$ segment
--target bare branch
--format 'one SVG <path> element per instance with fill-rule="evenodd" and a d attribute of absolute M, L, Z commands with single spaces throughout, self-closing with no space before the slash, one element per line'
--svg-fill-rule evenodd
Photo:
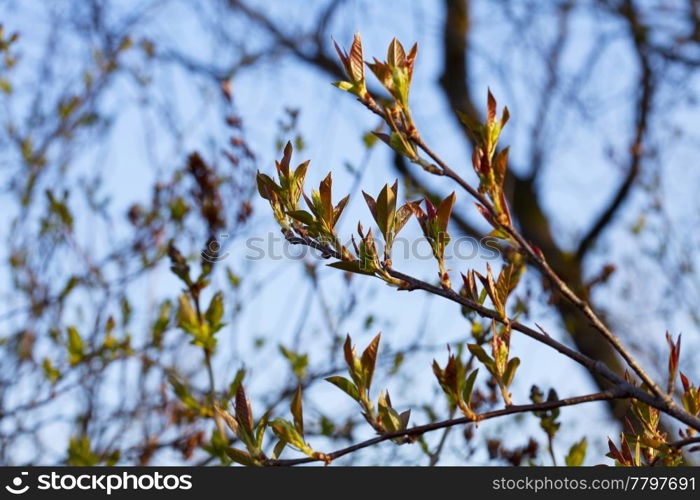
<path fill-rule="evenodd" d="M 470 300 L 457 293 L 452 289 L 438 287 L 390 268 L 385 268 L 389 275 L 405 282 L 404 289 L 409 290 L 422 290 L 447 299 L 470 309 L 483 317 L 492 319 L 499 323 L 509 325 L 511 329 L 520 332 L 533 339 L 554 349 L 563 355 L 575 361 L 588 369 L 590 373 L 598 374 L 629 395 L 669 415 L 695 429 L 700 431 L 700 418 L 686 412 L 677 406 L 670 396 L 666 394 L 657 386 L 659 394 L 655 393 L 656 398 L 640 388 L 633 386 L 622 377 L 611 371 L 604 363 L 593 359 L 561 343 L 550 336 L 527 326 L 510 318 L 503 318 L 498 312 Z M 290 234 L 286 236 L 290 243 L 305 245 L 320 251 L 324 256 L 340 259 L 341 255 L 334 249 L 309 237 L 300 237 Z M 653 387 L 646 385 L 653 391 Z"/>
<path fill-rule="evenodd" d="M 422 435 L 436 430 L 449 428 L 460 425 L 488 420 L 515 414 L 526 413 L 534 411 L 543 411 L 586 403 L 627 397 L 623 391 L 618 389 L 611 390 L 592 394 L 536 404 L 518 405 L 479 414 L 474 417 L 463 417 L 436 422 L 401 431 L 387 433 L 328 454 L 323 455 L 331 460 L 335 460 L 343 456 L 391 439 L 402 438 L 409 442 Z M 275 466 L 292 466 L 321 461 L 317 458 L 308 457 L 306 458 L 268 461 L 266 465 Z"/>

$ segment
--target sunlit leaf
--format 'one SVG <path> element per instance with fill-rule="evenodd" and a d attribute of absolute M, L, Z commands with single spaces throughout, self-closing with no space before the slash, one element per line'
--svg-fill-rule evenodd
<path fill-rule="evenodd" d="M 359 393 L 357 388 L 351 381 L 344 377 L 340 376 L 332 376 L 324 379 L 336 386 L 342 390 L 355 400 L 359 400 Z"/>

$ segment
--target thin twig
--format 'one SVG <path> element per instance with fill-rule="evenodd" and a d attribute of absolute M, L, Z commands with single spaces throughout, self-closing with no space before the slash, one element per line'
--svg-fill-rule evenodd
<path fill-rule="evenodd" d="M 696 437 L 692 437 L 680 440 L 674 442 L 668 443 L 670 447 L 677 448 L 681 448 L 690 445 L 696 444 L 700 444 L 700 436 L 694 436 Z"/>
<path fill-rule="evenodd" d="M 430 459 L 429 466 L 433 466 L 437 465 L 448 437 L 452 428 L 453 427 L 446 427 L 434 452 L 430 453 Z M 449 418 L 451 419 L 454 418 L 455 409 L 451 409 Z"/>
<path fill-rule="evenodd" d="M 346 455 L 391 439 L 404 438 L 409 442 L 418 437 L 428 432 L 460 425 L 488 420 L 509 415 L 537 411 L 543 411 L 597 401 L 601 401 L 629 397 L 623 390 L 617 388 L 610 390 L 587 395 L 569 398 L 556 401 L 550 401 L 537 404 L 517 405 L 476 415 L 475 417 L 460 417 L 414 427 L 406 430 L 386 433 L 376 437 L 324 455 L 332 461 Z M 320 458 L 307 457 L 305 458 L 267 461 L 267 465 L 274 466 L 292 466 L 320 461 Z"/>

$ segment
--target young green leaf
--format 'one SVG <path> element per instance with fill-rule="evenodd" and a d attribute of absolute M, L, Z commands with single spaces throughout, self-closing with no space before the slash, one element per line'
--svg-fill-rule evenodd
<path fill-rule="evenodd" d="M 514 377 L 516 371 L 520 364 L 520 359 L 516 357 L 509 360 L 506 366 L 505 371 L 503 375 L 503 383 L 505 387 L 509 387 L 511 384 Z"/>
<path fill-rule="evenodd" d="M 313 451 L 304 440 L 302 435 L 298 431 L 293 424 L 281 418 L 277 418 L 270 423 L 274 433 L 280 440 L 285 442 L 302 452 L 308 455 L 313 454 Z"/>
<path fill-rule="evenodd" d="M 393 38 L 388 48 L 387 55 L 387 62 L 390 66 L 399 67 L 405 65 L 406 61 L 406 56 L 405 51 L 402 45 L 397 38 Z"/>
<path fill-rule="evenodd" d="M 495 363 L 493 359 L 488 355 L 480 345 L 476 344 L 468 344 L 468 348 L 471 354 L 475 356 L 479 361 L 487 367 L 492 374 L 495 373 Z"/>
<path fill-rule="evenodd" d="M 365 388 L 368 389 L 371 387 L 372 380 L 377 358 L 379 344 L 381 337 L 381 333 L 378 333 L 373 339 L 364 351 L 361 357 L 361 364 L 364 376 Z"/>
<path fill-rule="evenodd" d="M 339 388 L 349 395 L 352 398 L 357 401 L 359 401 L 359 392 L 356 386 L 349 380 L 344 377 L 340 376 L 333 376 L 325 378 L 326 381 L 331 383 Z"/>
<path fill-rule="evenodd" d="M 45 377 L 54 385 L 62 376 L 61 372 L 53 365 L 52 361 L 48 358 L 44 358 L 42 365 Z"/>
<path fill-rule="evenodd" d="M 302 436 L 304 435 L 303 408 L 302 405 L 302 394 L 301 385 L 298 385 L 297 389 L 291 403 L 291 412 L 293 416 L 294 421 L 294 425 L 299 434 Z"/>
<path fill-rule="evenodd" d="M 347 195 L 347 196 L 340 200 L 336 206 L 333 210 L 333 219 L 332 223 L 334 227 L 340 218 L 351 196 Z"/>
<path fill-rule="evenodd" d="M 315 220 L 314 216 L 310 213 L 304 210 L 294 210 L 286 212 L 289 216 L 298 221 L 308 226 L 311 226 Z"/>
<path fill-rule="evenodd" d="M 275 446 L 271 455 L 272 460 L 276 460 L 278 459 L 285 448 L 287 444 L 284 440 L 278 440 L 278 441 Z"/>
<path fill-rule="evenodd" d="M 373 276 L 374 272 L 365 268 L 359 260 L 352 261 L 338 261 L 327 265 L 328 266 L 348 272 L 360 274 Z"/>
<path fill-rule="evenodd" d="M 360 35 L 356 32 L 351 46 L 349 54 L 340 49 L 337 43 L 333 41 L 337 53 L 345 69 L 346 75 L 351 81 L 345 81 L 337 82 L 334 84 L 343 90 L 349 91 L 356 95 L 361 99 L 365 98 L 366 91 L 365 82 L 363 53 Z"/>
<path fill-rule="evenodd" d="M 464 401 L 467 406 L 471 406 L 471 401 L 473 390 L 478 373 L 479 369 L 473 370 L 467 378 L 464 387 L 462 396 Z"/>
<path fill-rule="evenodd" d="M 183 294 L 178 297 L 179 308 L 177 316 L 178 326 L 187 332 L 194 335 L 194 334 L 198 333 L 199 327 L 199 320 L 195 311 L 191 304 L 189 297 Z"/>
<path fill-rule="evenodd" d="M 70 325 L 67 330 L 68 332 L 68 345 L 69 361 L 72 367 L 73 366 L 81 362 L 85 355 L 83 341 L 77 329 Z"/>
<path fill-rule="evenodd" d="M 573 444 L 569 450 L 568 454 L 565 458 L 565 462 L 567 466 L 574 467 L 581 466 L 585 458 L 587 449 L 587 442 L 585 437 L 580 440 L 580 441 Z"/>
<path fill-rule="evenodd" d="M 234 396 L 237 393 L 238 389 L 242 382 L 245 376 L 245 369 L 239 369 L 233 379 L 230 385 L 228 390 L 229 398 Z"/>
<path fill-rule="evenodd" d="M 210 326 L 211 332 L 212 334 L 219 330 L 224 326 L 221 322 L 224 313 L 223 298 L 223 294 L 219 291 L 214 295 L 206 312 L 205 317 Z"/>
<path fill-rule="evenodd" d="M 442 232 L 446 232 L 448 224 L 454 204 L 456 200 L 456 193 L 453 191 L 450 195 L 445 198 L 440 204 L 437 209 L 437 213 L 436 217 L 438 222 L 438 227 Z"/>
<path fill-rule="evenodd" d="M 379 414 L 383 427 L 391 433 L 402 429 L 402 421 L 400 416 L 396 410 L 392 408 L 388 392 L 385 392 L 380 393 L 378 401 L 378 408 Z"/>
<path fill-rule="evenodd" d="M 376 221 L 379 228 L 386 241 L 390 238 L 393 231 L 394 225 L 396 201 L 396 194 L 397 184 L 394 185 L 394 188 L 390 188 L 387 183 L 380 192 L 376 202 Z"/>
<path fill-rule="evenodd" d="M 332 219 L 333 210 L 332 201 L 332 177 L 330 173 L 329 173 L 320 184 L 319 191 L 322 210 L 323 218 L 330 222 Z"/>
<path fill-rule="evenodd" d="M 214 407 L 215 414 L 219 416 L 227 425 L 232 432 L 236 435 L 238 435 L 239 429 L 238 423 L 236 419 L 227 411 L 223 410 L 217 403 Z"/>
<path fill-rule="evenodd" d="M 227 448 L 226 451 L 227 456 L 234 462 L 246 466 L 259 466 L 262 464 L 255 459 L 248 453 L 242 450 L 235 448 Z"/>
<path fill-rule="evenodd" d="M 463 112 L 458 110 L 457 115 L 462 124 L 466 127 L 472 137 L 475 141 L 480 139 L 483 140 L 484 129 L 480 121 L 475 118 L 469 114 Z"/>
<path fill-rule="evenodd" d="M 349 335 L 347 335 L 343 346 L 343 352 L 345 361 L 350 371 L 354 373 L 355 361 L 355 351 L 352 345 L 352 341 Z"/>
<path fill-rule="evenodd" d="M 270 411 L 267 411 L 260 419 L 255 427 L 255 437 L 256 449 L 261 450 L 263 446 L 263 442 L 268 425 L 270 415 Z"/>

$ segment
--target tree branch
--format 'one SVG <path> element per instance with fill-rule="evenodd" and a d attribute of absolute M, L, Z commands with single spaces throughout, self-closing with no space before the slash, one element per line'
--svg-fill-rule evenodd
<path fill-rule="evenodd" d="M 677 406 L 670 396 L 664 393 L 651 395 L 644 390 L 633 385 L 619 375 L 611 371 L 604 363 L 593 359 L 561 343 L 545 333 L 535 330 L 519 322 L 507 317 L 503 317 L 496 311 L 490 309 L 459 294 L 450 288 L 441 288 L 388 267 L 383 268 L 390 276 L 406 283 L 403 289 L 411 291 L 419 289 L 444 298 L 468 308 L 483 317 L 491 319 L 499 323 L 510 326 L 510 328 L 554 349 L 560 353 L 587 368 L 589 372 L 599 375 L 630 396 L 659 410 L 695 429 L 700 431 L 700 418 L 686 412 Z M 338 259 L 342 257 L 335 249 L 311 238 L 298 236 L 289 233 L 285 236 L 290 243 L 305 245 L 320 251 L 325 258 L 332 257 Z"/>
<path fill-rule="evenodd" d="M 628 397 L 621 389 L 612 389 L 607 391 L 592 394 L 536 404 L 517 405 L 476 415 L 475 417 L 465 417 L 455 418 L 414 427 L 410 429 L 394 432 L 386 433 L 376 437 L 324 455 L 326 459 L 332 461 L 346 455 L 391 439 L 402 438 L 411 443 L 415 438 L 432 431 L 470 423 L 474 423 L 510 415 L 535 411 L 543 411 L 586 403 Z M 273 466 L 292 466 L 321 461 L 321 458 L 305 457 L 307 458 L 268 461 L 266 465 Z"/>
<path fill-rule="evenodd" d="M 674 448 L 681 448 L 690 445 L 696 444 L 700 444 L 700 437 L 696 436 L 684 439 L 669 443 L 669 447 L 670 446 Z M 690 451 L 700 451 L 700 447 L 696 450 L 694 449 Z"/>

